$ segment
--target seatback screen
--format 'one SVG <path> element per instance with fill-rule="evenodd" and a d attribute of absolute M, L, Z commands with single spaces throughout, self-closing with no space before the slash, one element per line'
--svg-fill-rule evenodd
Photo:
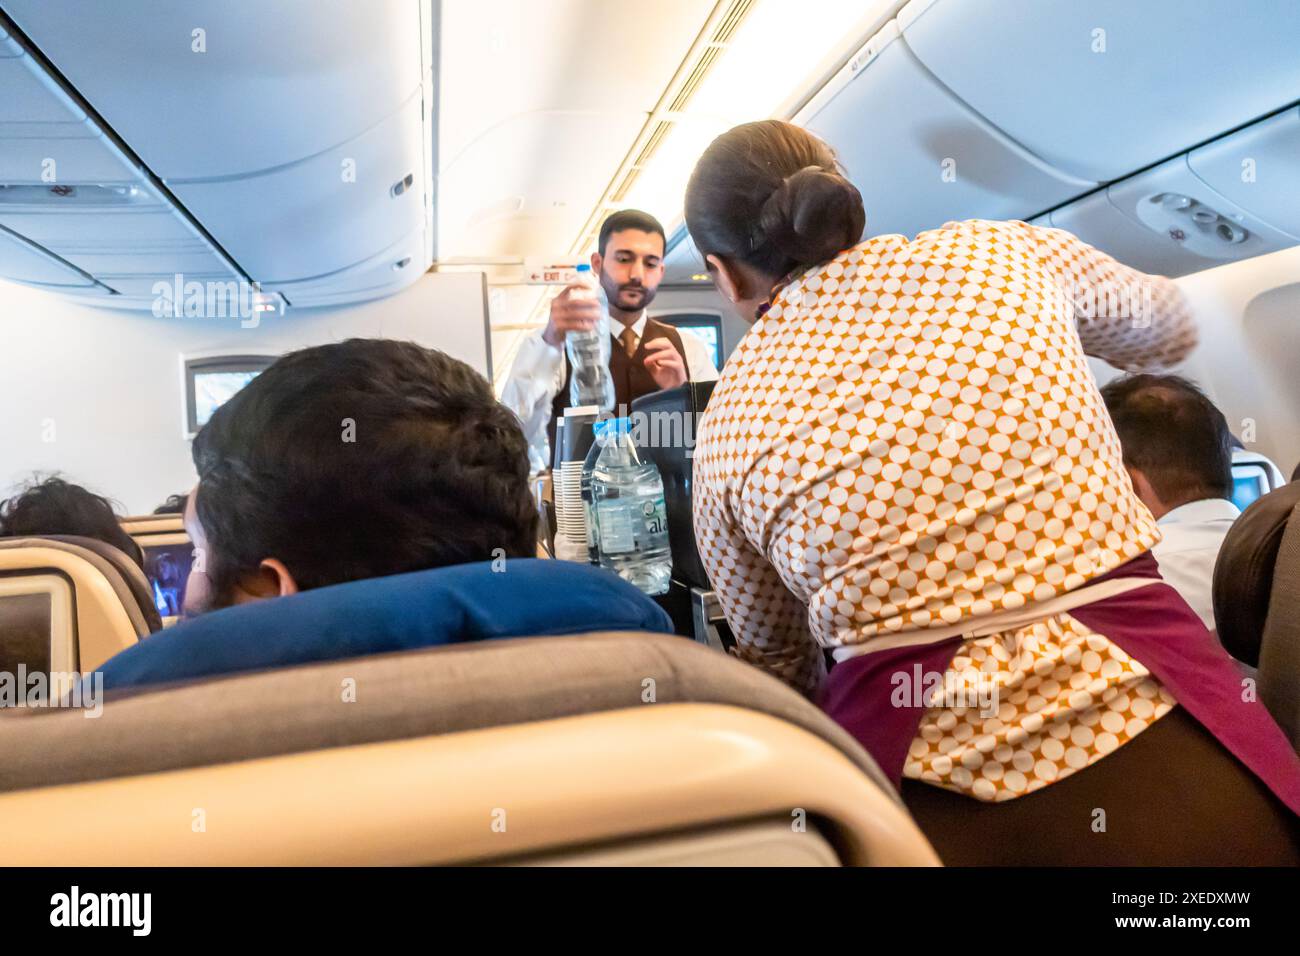
<path fill-rule="evenodd" d="M 0 597 L 0 673 L 16 675 L 21 664 L 28 673 L 40 672 L 48 673 L 51 666 L 52 597 L 49 593 L 10 595 Z"/>
<path fill-rule="evenodd" d="M 193 558 L 193 545 L 187 541 L 181 543 L 162 545 L 143 544 L 145 560 L 145 572 L 148 579 L 155 604 L 162 617 L 179 616 L 184 603 L 185 589 Z"/>
<path fill-rule="evenodd" d="M 1232 500 L 1238 509 L 1243 511 L 1265 493 L 1264 481 L 1261 477 L 1254 475 L 1234 475 Z"/>

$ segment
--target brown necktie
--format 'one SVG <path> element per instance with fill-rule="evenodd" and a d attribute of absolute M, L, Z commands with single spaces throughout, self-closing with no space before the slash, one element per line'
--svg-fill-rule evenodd
<path fill-rule="evenodd" d="M 620 341 L 628 358 L 630 358 L 635 354 L 638 344 L 636 335 L 631 327 L 625 327 L 619 338 Z"/>

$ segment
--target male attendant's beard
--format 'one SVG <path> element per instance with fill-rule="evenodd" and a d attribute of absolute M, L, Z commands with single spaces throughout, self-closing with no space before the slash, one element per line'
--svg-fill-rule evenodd
<path fill-rule="evenodd" d="M 656 290 L 649 289 L 639 284 L 625 284 L 616 286 L 612 289 L 602 281 L 607 298 L 612 307 L 628 313 L 640 313 L 655 299 Z"/>

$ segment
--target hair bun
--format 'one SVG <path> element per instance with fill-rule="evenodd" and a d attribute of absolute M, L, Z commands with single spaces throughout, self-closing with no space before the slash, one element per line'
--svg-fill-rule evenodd
<path fill-rule="evenodd" d="M 858 189 L 836 170 L 810 164 L 787 177 L 762 206 L 758 224 L 762 235 L 754 237 L 755 249 L 766 244 L 805 266 L 826 261 L 860 242 L 865 226 L 865 215 L 862 198 Z"/>

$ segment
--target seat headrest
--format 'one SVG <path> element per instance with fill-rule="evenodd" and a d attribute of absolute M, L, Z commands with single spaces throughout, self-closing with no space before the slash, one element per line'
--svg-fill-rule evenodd
<path fill-rule="evenodd" d="M 506 561 L 459 565 L 336 585 L 281 598 L 216 611 L 179 624 L 146 639 L 110 659 L 101 667 L 105 689 L 120 689 L 486 639 L 584 633 L 601 630 L 630 630 L 672 633 L 670 617 L 648 597 L 610 571 L 566 561 L 513 558 Z"/>
<path fill-rule="evenodd" d="M 0 547 L 19 549 L 29 547 L 44 546 L 77 553 L 96 567 L 113 588 L 140 637 L 162 630 L 162 621 L 153 597 L 148 580 L 139 564 L 119 549 L 105 542 L 88 537 L 65 535 L 46 535 L 39 537 L 8 538 L 0 541 Z"/>
<path fill-rule="evenodd" d="M 1230 528 L 1219 551 L 1213 575 L 1213 606 L 1218 635 L 1224 646 L 1234 657 L 1253 666 L 1257 666 L 1279 547 L 1285 529 L 1300 501 L 1300 483 L 1291 483 L 1265 495 L 1249 506 Z"/>

